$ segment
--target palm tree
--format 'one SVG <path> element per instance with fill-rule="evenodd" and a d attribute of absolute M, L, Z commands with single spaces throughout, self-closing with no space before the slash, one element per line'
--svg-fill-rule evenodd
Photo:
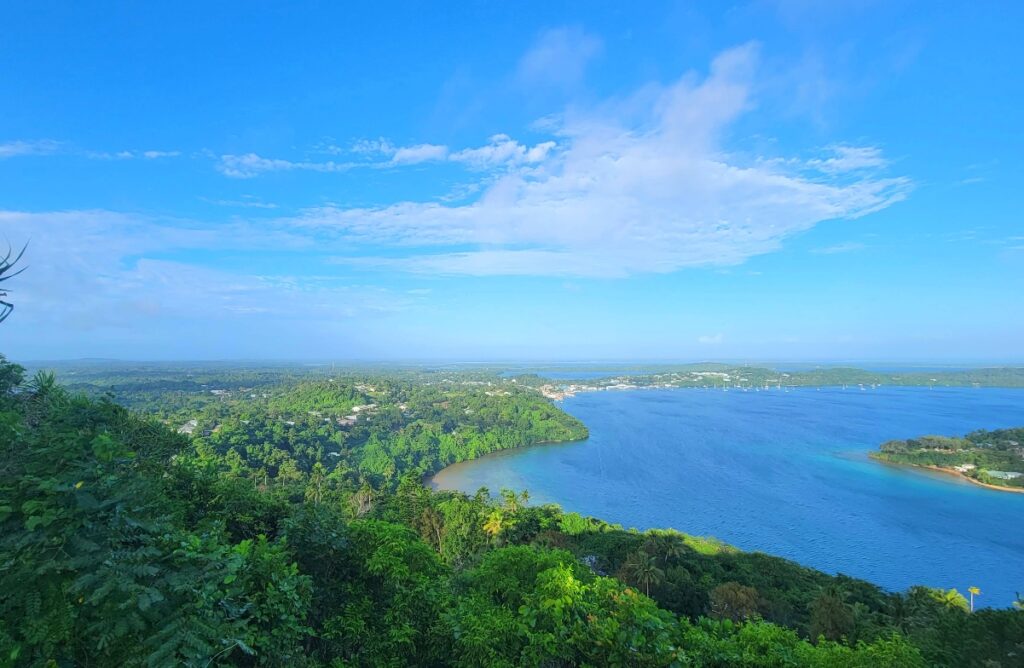
<path fill-rule="evenodd" d="M 505 526 L 503 514 L 500 509 L 495 509 L 489 515 L 483 526 L 483 530 L 490 536 L 492 540 L 497 540 Z"/>
<path fill-rule="evenodd" d="M 853 610 L 846 602 L 848 595 L 846 591 L 834 585 L 830 585 L 822 590 L 818 597 L 812 602 L 810 612 L 810 635 L 814 640 L 823 635 L 827 640 L 838 641 L 845 636 L 850 636 L 855 629 L 856 621 Z"/>
<path fill-rule="evenodd" d="M 742 585 L 736 582 L 726 582 L 712 589 L 710 599 L 712 616 L 719 619 L 730 619 L 734 621 L 741 621 L 753 617 L 758 613 L 759 595 L 756 588 Z"/>
<path fill-rule="evenodd" d="M 974 612 L 974 597 L 977 595 L 981 596 L 981 592 L 979 588 L 975 586 L 970 586 L 968 590 L 970 594 L 970 612 Z"/>
<path fill-rule="evenodd" d="M 644 551 L 640 550 L 629 557 L 623 565 L 623 572 L 627 580 L 639 586 L 644 586 L 645 595 L 649 596 L 650 586 L 659 584 L 664 578 L 664 572 L 657 565 L 655 558 Z"/>
<path fill-rule="evenodd" d="M 935 592 L 934 598 L 945 606 L 951 608 L 963 610 L 967 608 L 967 601 L 955 588 L 947 591 L 941 589 Z"/>
<path fill-rule="evenodd" d="M 360 517 L 373 510 L 374 500 L 374 494 L 373 489 L 366 483 L 352 496 L 351 501 L 355 515 Z"/>
<path fill-rule="evenodd" d="M 323 496 L 323 486 L 326 476 L 325 470 L 323 466 L 320 462 L 316 462 L 312 468 L 305 494 L 307 500 L 312 501 L 314 505 L 318 505 L 322 502 Z"/>
<path fill-rule="evenodd" d="M 432 507 L 426 506 L 420 516 L 418 522 L 418 527 L 422 537 L 426 540 L 438 550 L 441 548 L 442 534 L 444 527 L 444 520 L 442 514 Z"/>
<path fill-rule="evenodd" d="M 907 597 L 901 594 L 897 594 L 890 602 L 887 608 L 887 613 L 893 625 L 903 633 L 907 633 L 910 625 L 912 614 L 911 606 L 908 603 Z"/>
<path fill-rule="evenodd" d="M 662 565 L 667 567 L 672 562 L 680 559 L 686 555 L 687 547 L 683 541 L 679 536 L 669 534 L 663 535 L 654 534 L 649 536 L 644 545 L 644 550 L 648 553 L 658 558 Z"/>
<path fill-rule="evenodd" d="M 516 513 L 519 509 L 519 497 L 513 490 L 507 489 L 502 489 L 500 493 L 503 499 L 503 509 L 510 514 Z"/>

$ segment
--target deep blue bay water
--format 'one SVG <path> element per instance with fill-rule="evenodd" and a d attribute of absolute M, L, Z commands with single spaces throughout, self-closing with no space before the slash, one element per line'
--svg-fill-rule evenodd
<path fill-rule="evenodd" d="M 899 591 L 916 584 L 964 590 L 971 585 L 982 589 L 978 605 L 1009 606 L 1018 590 L 1024 593 L 1024 495 L 988 490 L 946 475 L 879 464 L 866 456 L 885 440 L 929 434 L 962 434 L 975 429 L 1024 426 L 1024 389 L 882 388 L 874 389 L 804 388 L 755 392 L 685 389 L 590 392 L 567 399 L 562 407 L 590 427 L 589 440 L 504 451 L 447 468 L 433 478 L 435 487 L 473 492 L 480 487 L 528 489 L 534 503 L 554 502 L 569 510 L 636 528 L 671 527 L 690 534 L 715 536 L 745 550 L 758 550 L 832 573 L 842 572 Z"/>

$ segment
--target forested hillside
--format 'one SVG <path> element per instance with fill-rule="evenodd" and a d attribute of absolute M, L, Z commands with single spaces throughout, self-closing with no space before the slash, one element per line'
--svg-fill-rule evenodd
<path fill-rule="evenodd" d="M 312 379 L 302 375 L 248 376 L 231 385 L 222 378 L 150 382 L 134 413 L 90 386 L 91 398 L 63 388 L 47 373 L 25 380 L 22 368 L 0 360 L 0 663 L 13 665 L 610 666 L 1017 666 L 1024 655 L 1024 611 L 982 610 L 969 615 L 962 595 L 922 587 L 892 595 L 864 581 L 827 575 L 784 560 L 669 531 L 640 533 L 530 502 L 526 492 L 432 493 L 420 477 L 450 463 L 503 448 L 582 438 L 586 428 L 529 388 L 476 376 L 368 374 Z"/>

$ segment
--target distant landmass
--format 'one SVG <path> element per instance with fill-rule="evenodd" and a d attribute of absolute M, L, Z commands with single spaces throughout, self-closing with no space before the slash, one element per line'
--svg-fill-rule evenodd
<path fill-rule="evenodd" d="M 597 376 L 593 367 L 532 368 L 514 376 L 506 370 L 505 374 L 520 383 L 537 387 L 548 397 L 557 400 L 584 391 L 680 387 L 750 390 L 802 387 L 851 387 L 867 390 L 883 386 L 924 387 L 1024 387 L 1024 367 L 992 367 L 938 371 L 934 370 L 874 371 L 850 367 L 830 367 L 785 371 L 771 368 L 708 363 L 704 364 L 638 367 L 625 371 L 608 370 L 607 376 Z"/>

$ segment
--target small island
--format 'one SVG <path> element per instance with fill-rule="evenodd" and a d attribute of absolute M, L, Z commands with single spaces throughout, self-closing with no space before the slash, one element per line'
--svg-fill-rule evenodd
<path fill-rule="evenodd" d="M 870 455 L 875 459 L 889 463 L 920 467 L 956 475 L 973 483 L 997 490 L 1024 493 L 1024 427 L 991 431 L 979 430 L 962 437 L 924 436 L 913 439 L 889 441 L 881 445 L 879 451 Z"/>

